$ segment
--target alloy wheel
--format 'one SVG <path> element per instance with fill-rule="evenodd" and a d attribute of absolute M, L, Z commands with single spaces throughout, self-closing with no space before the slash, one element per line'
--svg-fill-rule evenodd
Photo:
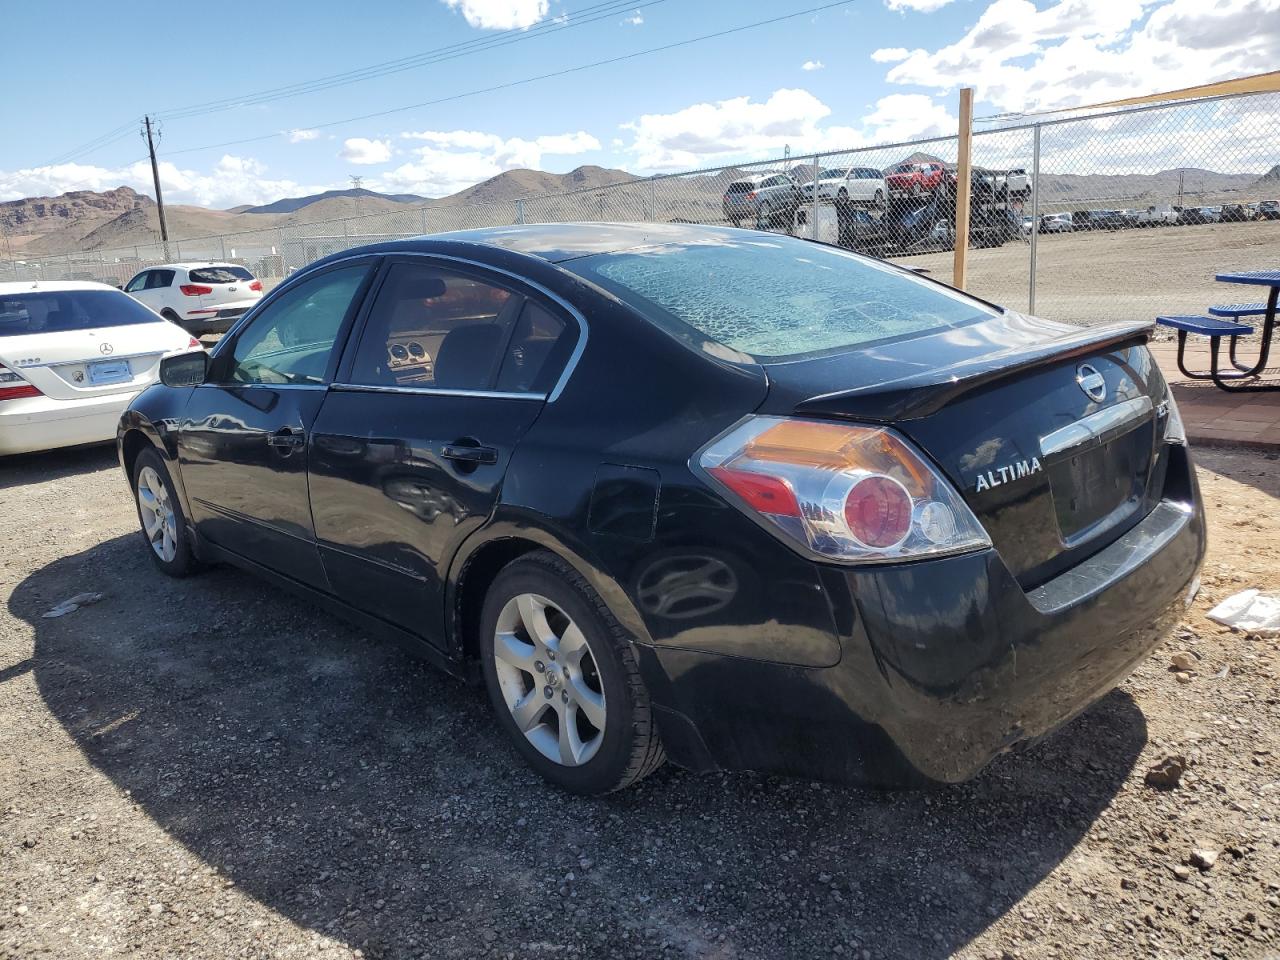
<path fill-rule="evenodd" d="M 605 694 L 595 660 L 585 635 L 569 616 L 553 602 L 538 594 L 524 593 L 511 598 L 503 607 L 496 621 L 493 651 L 495 669 L 501 694 L 519 730 L 539 752 L 552 761 L 569 767 L 584 765 L 596 755 L 603 741 L 607 714 Z"/>
<path fill-rule="evenodd" d="M 175 558 L 177 550 L 177 529 L 175 512 L 166 486 L 156 470 L 150 466 L 145 466 L 139 471 L 137 483 L 137 495 L 144 532 L 157 556 L 164 562 L 170 562 Z"/>

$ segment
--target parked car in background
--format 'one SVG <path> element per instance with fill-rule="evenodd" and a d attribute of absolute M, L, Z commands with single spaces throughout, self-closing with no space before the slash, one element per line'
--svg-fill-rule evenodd
<path fill-rule="evenodd" d="M 908 195 L 916 198 L 931 192 L 944 183 L 946 171 L 945 165 L 939 161 L 925 163 L 902 163 L 890 169 L 885 175 L 885 182 L 889 195 Z"/>
<path fill-rule="evenodd" d="M 161 357 L 199 347 L 198 342 L 180 328 L 154 314 L 117 289 L 102 283 L 81 281 L 0 282 L 0 456 L 112 440 L 121 414 L 138 392 L 156 381 Z"/>
<path fill-rule="evenodd" d="M 1219 218 L 1221 222 L 1244 222 L 1254 219 L 1255 215 L 1245 204 L 1228 204 L 1222 206 L 1220 210 Z"/>
<path fill-rule="evenodd" d="M 878 169 L 866 167 L 852 167 L 847 169 L 831 168 L 821 171 L 818 183 L 818 199 L 826 201 L 847 200 L 879 207 L 883 206 L 889 193 L 885 180 Z M 801 186 L 803 198 L 810 202 L 814 196 L 814 183 L 812 178 Z"/>
<path fill-rule="evenodd" d="M 1168 636 L 1195 595 L 1206 542 L 1203 506 L 1174 400 L 1147 348 L 1148 323 L 1078 327 L 1008 312 L 909 271 L 824 244 L 699 225 L 563 223 L 466 231 L 350 249 L 295 273 L 212 351 L 165 358 L 161 386 L 144 392 L 121 419 L 118 449 L 143 529 L 140 545 L 163 574 L 187 576 L 204 560 L 238 564 L 410 646 L 453 675 L 482 680 L 509 751 L 489 751 L 482 762 L 502 768 L 519 759 L 565 790 L 594 795 L 629 786 L 670 760 L 698 771 L 744 770 L 878 785 L 923 786 L 967 780 L 1016 743 L 1045 736 L 1107 694 Z M 422 340 L 434 364 L 407 371 L 388 364 L 405 339 Z"/>
<path fill-rule="evenodd" d="M 1075 227 L 1073 216 L 1070 212 L 1058 212 L 1044 215 L 1040 218 L 1039 231 L 1043 233 L 1058 233 L 1074 231 Z"/>
<path fill-rule="evenodd" d="M 1215 223 L 1219 222 L 1221 218 L 1221 207 L 1205 206 L 1201 207 L 1192 207 L 1184 209 L 1179 217 L 1178 223 L 1182 225 L 1190 224 L 1195 225 Z"/>
<path fill-rule="evenodd" d="M 1182 209 L 1179 205 L 1165 205 L 1152 205 L 1137 214 L 1137 226 L 1145 228 L 1177 224 Z"/>
<path fill-rule="evenodd" d="M 1263 219 L 1280 219 L 1280 200 L 1264 200 L 1259 202 L 1258 207 L 1259 217 Z"/>
<path fill-rule="evenodd" d="M 213 262 L 166 264 L 147 268 L 136 274 L 124 287 L 124 292 L 163 317 L 176 323 L 196 336 L 223 333 L 262 297 L 263 286 L 248 269 L 238 264 Z"/>
<path fill-rule="evenodd" d="M 768 172 L 744 177 L 729 183 L 722 198 L 722 207 L 726 220 L 739 227 L 744 220 L 769 226 L 790 223 L 800 202 L 800 189 L 792 178 L 784 173 Z"/>

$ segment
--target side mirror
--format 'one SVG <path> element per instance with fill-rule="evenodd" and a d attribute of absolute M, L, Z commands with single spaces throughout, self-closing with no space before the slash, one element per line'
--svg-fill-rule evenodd
<path fill-rule="evenodd" d="M 208 374 L 209 356 L 203 349 L 161 358 L 159 373 L 159 379 L 165 386 L 178 387 L 195 386 L 204 383 Z"/>

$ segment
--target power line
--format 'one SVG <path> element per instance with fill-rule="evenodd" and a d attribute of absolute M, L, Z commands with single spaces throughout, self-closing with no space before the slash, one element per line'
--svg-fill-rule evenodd
<path fill-rule="evenodd" d="M 304 125 L 306 129 L 323 129 L 386 116 L 512 88 L 540 81 L 564 76 L 603 66 L 612 65 L 652 54 L 680 48 L 704 41 L 722 37 L 847 5 L 855 0 L 837 0 L 828 3 L 787 14 L 623 55 L 430 100 L 336 120 Z M 273 133 L 170 151 L 170 156 L 274 139 L 286 135 L 280 131 Z"/>
<path fill-rule="evenodd" d="M 224 98 L 159 112 L 157 116 L 164 119 L 184 119 L 243 106 L 251 106 L 338 87 L 488 51 L 611 18 L 622 12 L 655 5 L 667 0 L 608 0 L 525 29 L 514 28 L 492 35 L 458 42 L 409 56 L 335 74 L 233 97 Z"/>

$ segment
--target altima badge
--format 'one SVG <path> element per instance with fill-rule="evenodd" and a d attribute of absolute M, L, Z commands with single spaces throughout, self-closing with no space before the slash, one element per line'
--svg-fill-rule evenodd
<path fill-rule="evenodd" d="M 1042 471 L 1042 466 L 1038 458 L 1034 457 L 1029 460 L 1021 460 L 1007 466 L 1003 466 L 978 475 L 975 492 L 980 493 L 991 488 L 1002 485 L 1013 480 L 1020 479 Z"/>
<path fill-rule="evenodd" d="M 1088 397 L 1096 402 L 1102 402 L 1106 397 L 1106 383 L 1104 378 L 1095 368 L 1088 364 L 1080 364 L 1077 369 L 1077 382 L 1081 389 Z"/>

